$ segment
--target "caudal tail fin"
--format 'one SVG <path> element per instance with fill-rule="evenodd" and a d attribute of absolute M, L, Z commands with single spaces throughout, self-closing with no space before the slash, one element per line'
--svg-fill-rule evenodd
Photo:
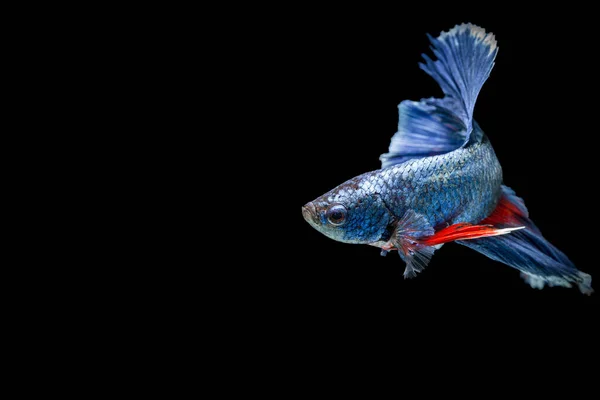
<path fill-rule="evenodd" d="M 594 292 L 591 286 L 591 276 L 578 270 L 563 252 L 559 250 L 546 240 L 533 222 L 529 219 L 527 210 L 522 199 L 516 196 L 513 190 L 503 185 L 503 194 L 496 210 L 481 224 L 489 224 L 499 228 L 507 228 L 525 225 L 526 229 L 518 230 L 505 235 L 458 241 L 456 242 L 473 249 L 492 259 L 506 264 L 520 271 L 523 278 L 534 288 L 542 289 L 545 285 L 571 287 L 575 283 L 582 293 L 589 295 Z"/>

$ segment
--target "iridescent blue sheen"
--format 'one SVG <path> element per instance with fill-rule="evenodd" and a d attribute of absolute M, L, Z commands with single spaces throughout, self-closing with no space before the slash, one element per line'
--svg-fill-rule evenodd
<path fill-rule="evenodd" d="M 429 98 L 417 102 L 406 100 L 400 103 L 398 132 L 393 136 L 387 153 L 381 155 L 382 169 L 365 173 L 341 184 L 303 207 L 303 216 L 314 228 L 332 239 L 343 242 L 368 244 L 383 248 L 384 255 L 390 250 L 396 250 L 407 264 L 404 276 L 412 278 L 426 266 L 440 244 L 453 240 L 521 271 L 524 278 L 532 287 L 541 288 L 545 285 L 570 287 L 575 283 L 583 293 L 592 294 L 590 275 L 577 270 L 566 256 L 547 241 L 529 218 L 524 202 L 510 189 L 502 184 L 502 170 L 490 142 L 473 118 L 475 101 L 494 64 L 497 48 L 494 36 L 471 24 L 461 24 L 431 40 L 436 62 L 426 56 L 421 68 L 437 81 L 446 96 L 442 99 Z M 445 241 L 435 241 L 437 232 L 455 224 L 481 224 L 495 233 L 477 237 L 455 236 Z M 510 214 L 494 213 L 497 208 Z M 494 227 L 487 225 L 490 220 L 496 221 Z"/>
<path fill-rule="evenodd" d="M 482 142 L 449 153 L 431 157 L 410 160 L 401 164 L 363 174 L 351 179 L 316 199 L 312 203 L 321 211 L 320 220 L 326 224 L 325 211 L 330 204 L 343 204 L 349 211 L 349 222 L 342 227 L 333 227 L 325 233 L 337 240 L 350 243 L 368 243 L 384 240 L 385 229 L 387 224 L 402 217 L 406 211 L 410 209 L 425 216 L 429 222 L 436 230 L 459 222 L 477 223 L 489 215 L 495 208 L 499 198 L 502 179 L 502 170 L 489 141 L 486 137 Z"/>

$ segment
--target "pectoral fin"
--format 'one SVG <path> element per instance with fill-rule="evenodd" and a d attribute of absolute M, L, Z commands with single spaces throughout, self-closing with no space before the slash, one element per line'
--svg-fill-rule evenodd
<path fill-rule="evenodd" d="M 433 255 L 436 249 L 435 247 L 427 246 L 414 246 L 407 249 L 405 254 L 401 251 L 399 251 L 399 255 L 406 263 L 406 267 L 404 273 L 404 278 L 412 278 L 416 277 L 417 273 L 422 271 L 427 266 Z"/>
<path fill-rule="evenodd" d="M 427 237 L 434 234 L 434 230 L 427 220 L 423 215 L 416 213 L 412 210 L 408 210 L 398 223 L 392 238 L 392 243 L 398 251 L 399 255 L 406 263 L 406 267 L 404 274 L 404 278 L 413 278 L 427 266 L 433 255 L 434 251 L 442 246 L 426 245 L 421 243 L 421 238 Z"/>

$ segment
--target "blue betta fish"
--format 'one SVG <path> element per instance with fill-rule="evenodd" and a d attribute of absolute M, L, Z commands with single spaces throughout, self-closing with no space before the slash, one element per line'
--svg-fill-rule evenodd
<path fill-rule="evenodd" d="M 436 61 L 423 54 L 424 62 L 418 65 L 439 84 L 445 96 L 443 99 L 430 98 L 419 101 L 402 101 L 399 105 L 399 129 L 392 138 L 388 153 L 381 155 L 382 169 L 366 173 L 351 179 L 302 207 L 302 215 L 310 225 L 328 237 L 341 242 L 372 245 L 381 248 L 382 256 L 395 249 L 406 264 L 404 277 L 413 277 L 426 267 L 435 251 L 445 243 L 456 242 L 521 271 L 522 278 L 533 287 L 540 289 L 546 285 L 571 287 L 575 283 L 584 294 L 592 294 L 591 276 L 578 270 L 564 254 L 545 239 L 529 217 L 524 202 L 508 187 L 503 185 L 502 170 L 488 138 L 473 118 L 474 105 L 481 88 L 491 72 L 498 49 L 494 35 L 473 24 L 461 24 L 435 38 L 428 35 Z"/>

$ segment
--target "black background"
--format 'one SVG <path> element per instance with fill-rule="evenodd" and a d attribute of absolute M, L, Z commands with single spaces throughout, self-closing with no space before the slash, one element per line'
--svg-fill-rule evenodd
<path fill-rule="evenodd" d="M 113 336 L 130 348 L 141 342 L 143 355 L 154 361 L 161 346 L 195 366 L 205 362 L 204 350 L 216 352 L 219 358 L 207 368 L 217 372 L 240 368 L 242 375 L 256 373 L 269 385 L 297 366 L 295 389 L 315 380 L 304 375 L 316 371 L 327 381 L 332 371 L 327 359 L 352 360 L 361 353 L 388 356 L 394 349 L 404 352 L 438 349 L 436 360 L 452 368 L 468 348 L 495 362 L 508 342 L 519 356 L 530 357 L 569 353 L 595 362 L 591 349 L 598 341 L 599 293 L 585 297 L 576 289 L 552 288 L 533 290 L 519 278 L 519 272 L 464 247 L 450 243 L 437 252 L 426 270 L 411 280 L 403 280 L 404 265 L 394 252 L 383 258 L 375 247 L 334 242 L 310 227 L 302 218 L 301 206 L 348 179 L 380 166 L 379 155 L 386 151 L 397 126 L 397 105 L 403 100 L 442 95 L 440 89 L 417 65 L 428 46 L 426 32 L 435 36 L 461 22 L 473 22 L 495 33 L 500 47 L 496 65 L 476 104 L 475 117 L 492 142 L 504 170 L 505 183 L 526 201 L 532 218 L 548 239 L 569 256 L 578 267 L 598 280 L 596 210 L 598 65 L 593 59 L 597 46 L 596 12 L 563 7 L 525 14 L 523 10 L 491 4 L 492 12 L 480 8 L 448 11 L 428 3 L 422 10 L 400 2 L 387 9 L 348 5 L 326 10 L 306 5 L 282 9 L 272 6 L 247 12 L 232 5 L 223 22 L 207 13 L 189 12 L 190 24 L 178 13 L 171 23 L 148 19 L 158 36 L 148 41 L 144 29 L 134 29 L 141 37 L 124 45 L 124 53 L 132 55 L 142 44 L 152 48 L 152 58 L 142 60 L 156 67 L 144 76 L 145 65 L 134 67 L 122 86 L 138 78 L 143 89 L 133 97 L 123 96 L 120 88 L 110 100 L 133 106 L 141 96 L 144 116 L 133 115 L 131 126 L 110 126 L 140 133 L 131 153 L 156 161 L 156 171 L 146 171 L 147 163 L 135 159 L 135 172 L 125 176 L 126 187 L 134 187 L 140 179 L 150 178 L 152 191 L 130 207 L 143 212 L 141 247 L 132 247 L 129 257 L 106 261 L 83 281 L 80 270 L 64 282 L 87 293 L 87 282 L 99 281 L 102 291 L 95 297 L 103 310 L 109 301 L 116 307 L 107 313 L 110 320 L 122 315 L 123 323 L 104 335 L 102 323 L 85 304 L 80 315 L 91 316 L 103 336 L 93 347 Z M 139 232 L 117 226 L 106 247 L 116 247 L 113 234 L 126 237 L 119 245 L 128 247 Z M 128 342 L 123 327 L 147 318 L 140 331 Z M 418 367 L 407 379 L 439 367 L 424 356 L 427 369 Z M 181 34 L 178 29 L 205 27 L 200 36 Z M 235 376 L 222 387 L 245 387 Z M 66 295 L 67 304 L 80 304 L 80 296 Z M 159 148 L 146 152 L 143 143 L 152 141 Z M 406 361 L 395 355 L 386 361 L 400 364 Z M 223 112 L 211 114 L 206 102 Z M 169 52 L 154 51 L 154 45 L 169 48 Z M 573 386 L 587 386 L 588 381 L 573 381 Z M 125 206 L 125 223 L 133 212 Z M 120 57 L 114 67 L 122 74 Z M 42 325 L 36 334 L 53 328 Z M 516 377 L 527 384 L 528 374 Z M 258 368 L 265 360 L 271 369 Z"/>
<path fill-rule="evenodd" d="M 519 276 L 518 271 L 452 242 L 437 251 L 428 267 L 413 280 L 403 280 L 404 264 L 394 252 L 383 258 L 374 246 L 341 244 L 323 236 L 303 221 L 301 206 L 358 174 L 380 168 L 379 155 L 385 152 L 398 123 L 397 105 L 403 100 L 442 95 L 440 88 L 417 65 L 428 48 L 426 32 L 434 36 L 462 22 L 473 22 L 496 34 L 499 50 L 496 65 L 476 104 L 475 117 L 488 136 L 504 169 L 504 181 L 526 202 L 532 218 L 546 236 L 580 268 L 598 280 L 595 185 L 597 172 L 596 121 L 598 92 L 594 54 L 597 45 L 595 13 L 571 15 L 564 9 L 544 9 L 544 16 L 495 5 L 493 14 L 481 9 L 449 12 L 427 3 L 422 10 L 404 9 L 402 3 L 382 9 L 345 6 L 328 10 L 306 6 L 244 10 L 228 10 L 226 23 L 207 24 L 199 40 L 197 35 L 173 34 L 187 40 L 166 43 L 174 56 L 162 60 L 172 68 L 158 73 L 175 92 L 162 98 L 174 110 L 158 137 L 179 139 L 169 160 L 175 171 L 157 171 L 174 189 L 155 189 L 176 204 L 157 205 L 174 224 L 157 235 L 161 241 L 148 243 L 148 263 L 131 262 L 138 265 L 126 289 L 133 299 L 123 316 L 133 321 L 146 311 L 153 324 L 147 332 L 169 332 L 174 336 L 156 341 L 179 347 L 185 358 L 195 346 L 218 353 L 213 370 L 237 368 L 255 384 L 293 378 L 293 389 L 306 387 L 318 373 L 327 382 L 340 361 L 355 369 L 358 356 L 381 356 L 386 361 L 412 369 L 415 360 L 426 364 L 398 377 L 409 380 L 418 374 L 427 378 L 431 369 L 453 369 L 468 351 L 490 361 L 506 360 L 511 372 L 521 359 L 569 355 L 593 361 L 598 339 L 599 293 L 585 297 L 575 288 L 532 289 Z M 162 163 L 166 148 L 148 155 Z M 578 370 L 583 365 L 570 363 L 559 369 Z M 529 383 L 528 371 L 516 377 L 519 382 Z M 154 210 L 149 210 L 146 224 L 155 224 Z M 155 90 L 151 77 L 143 82 L 148 91 Z M 171 236 L 172 247 L 163 246 L 162 236 Z M 587 388 L 587 380 L 568 383 Z M 188 359 L 204 363 L 203 354 Z M 223 386 L 237 385 L 237 377 Z M 166 250 L 165 259 L 154 256 Z M 154 343 L 146 348 L 152 357 Z M 370 370 L 374 362 L 360 366 Z"/>
<path fill-rule="evenodd" d="M 268 171 L 263 179 L 267 208 L 280 211 L 261 226 L 270 237 L 259 240 L 267 246 L 265 263 L 273 266 L 267 277 L 294 307 L 298 307 L 318 321 L 356 313 L 396 319 L 407 313 L 437 313 L 470 317 L 498 312 L 534 319 L 545 311 L 564 323 L 572 324 L 583 315 L 597 314 L 595 298 L 582 295 L 577 289 L 547 288 L 541 291 L 530 288 L 515 270 L 461 246 L 449 243 L 436 253 L 428 268 L 415 279 L 403 280 L 404 265 L 395 253 L 380 258 L 378 249 L 368 246 L 337 243 L 316 232 L 302 218 L 299 207 L 353 176 L 380 167 L 379 155 L 385 152 L 397 126 L 397 105 L 403 100 L 442 95 L 440 88 L 416 65 L 428 48 L 427 32 L 435 36 L 461 22 L 473 22 L 496 34 L 499 48 L 496 65 L 478 99 L 474 116 L 491 140 L 504 171 L 504 181 L 524 199 L 532 217 L 547 239 L 567 254 L 581 270 L 597 276 L 597 263 L 594 253 L 595 196 L 590 192 L 595 186 L 595 137 L 596 79 L 590 53 L 594 45 L 594 28 L 583 21 L 530 20 L 530 16 L 503 18 L 477 14 L 422 16 L 371 12 L 362 16 L 359 9 L 350 14 L 311 15 L 301 22 L 288 26 L 268 29 L 264 37 L 270 62 L 264 65 L 262 73 L 275 87 L 261 114 L 275 132 L 268 139 L 273 152 L 260 161 Z"/>

